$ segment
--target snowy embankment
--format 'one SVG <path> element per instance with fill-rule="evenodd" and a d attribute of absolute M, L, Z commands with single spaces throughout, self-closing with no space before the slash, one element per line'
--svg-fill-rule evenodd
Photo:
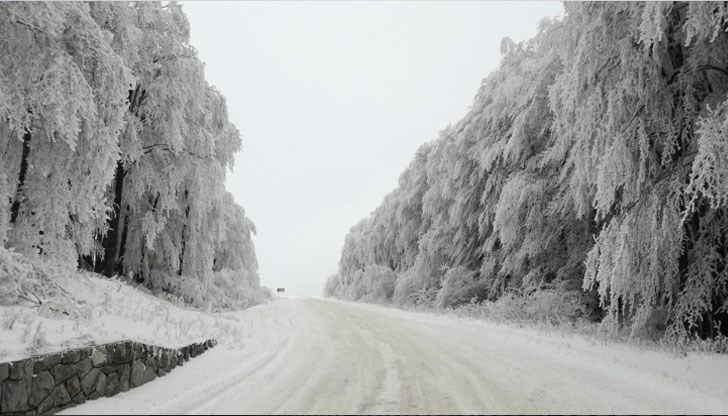
<path fill-rule="evenodd" d="M 425 313 L 416 313 L 376 306 L 315 299 L 282 299 L 225 316 L 239 325 L 237 335 L 175 372 L 174 376 L 158 379 L 141 388 L 74 408 L 72 413 L 228 413 L 308 413 L 692 413 L 728 413 L 728 356 L 697 353 L 679 356 L 616 344 L 606 345 L 577 336 L 564 336 L 469 319 Z"/>
<path fill-rule="evenodd" d="M 24 306 L 0 306 L 0 363 L 28 357 L 32 355 L 59 351 L 89 345 L 94 345 L 128 339 L 153 345 L 175 348 L 213 338 L 232 346 L 242 338 L 244 328 L 234 315 L 213 314 L 186 308 L 155 297 L 143 288 L 134 287 L 120 281 L 103 277 L 87 272 L 75 272 L 66 277 L 59 277 L 54 282 L 63 293 L 67 309 L 73 312 L 67 315 L 28 303 Z"/>

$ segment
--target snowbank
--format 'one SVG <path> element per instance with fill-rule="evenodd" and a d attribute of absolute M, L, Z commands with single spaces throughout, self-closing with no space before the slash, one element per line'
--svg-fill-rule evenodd
<path fill-rule="evenodd" d="M 175 304 L 156 297 L 143 288 L 131 286 L 119 280 L 105 278 L 90 272 L 72 272 L 63 277 L 55 277 L 54 282 L 64 293 L 64 301 L 72 304 L 73 313 L 53 311 L 30 302 L 19 305 L 0 306 L 0 363 L 24 358 L 31 355 L 62 351 L 68 349 L 129 339 L 140 342 L 171 348 L 178 348 L 191 343 L 213 338 L 225 343 L 234 343 L 241 338 L 241 328 L 236 317 L 230 314 L 211 313 L 187 308 L 181 304 Z"/>

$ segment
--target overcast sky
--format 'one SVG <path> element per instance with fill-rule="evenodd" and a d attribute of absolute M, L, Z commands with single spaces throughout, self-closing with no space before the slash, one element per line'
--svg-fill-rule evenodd
<path fill-rule="evenodd" d="M 192 42 L 206 66 L 207 79 L 226 96 L 231 120 L 238 126 L 243 138 L 243 151 L 236 155 L 236 167 L 227 180 L 227 188 L 256 224 L 258 233 L 254 240 L 260 265 L 261 283 L 273 289 L 284 286 L 288 295 L 320 296 L 327 276 L 336 272 L 345 235 L 354 224 L 371 213 L 397 185 L 398 178 L 421 144 L 437 138 L 439 131 L 464 116 L 483 78 L 498 66 L 501 39 L 507 36 L 518 42 L 533 37 L 540 18 L 564 14 L 560 2 L 358 2 L 309 1 L 303 2 L 182 2 L 191 24 Z"/>

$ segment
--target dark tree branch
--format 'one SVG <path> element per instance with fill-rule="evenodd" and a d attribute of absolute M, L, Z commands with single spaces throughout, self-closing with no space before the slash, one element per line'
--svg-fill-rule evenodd
<path fill-rule="evenodd" d="M 36 32 L 42 33 L 50 37 L 50 35 L 45 31 L 44 30 L 30 24 L 26 22 L 20 20 L 16 20 L 12 22 L 18 24 L 25 26 L 30 29 Z"/>
<path fill-rule="evenodd" d="M 724 75 L 728 75 L 728 70 L 724 68 L 722 68 L 709 64 L 703 64 L 705 65 L 701 65 L 696 68 L 697 71 L 702 71 L 713 70 L 718 71 L 724 74 Z"/>

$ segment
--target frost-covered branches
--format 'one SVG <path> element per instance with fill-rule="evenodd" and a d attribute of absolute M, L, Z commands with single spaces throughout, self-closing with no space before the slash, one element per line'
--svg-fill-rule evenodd
<path fill-rule="evenodd" d="M 131 276 L 151 288 L 172 292 L 198 304 L 216 301 L 215 284 L 227 287 L 219 293 L 229 293 L 234 281 L 243 292 L 258 287 L 257 265 L 250 234 L 253 225 L 224 189 L 225 176 L 241 143 L 238 131 L 228 119 L 225 98 L 205 80 L 203 66 L 189 40 L 189 24 L 178 4 L 140 3 L 51 3 L 8 3 L 0 6 L 0 242 L 24 255 L 79 265 L 105 274 Z M 224 270 L 225 278 L 214 276 Z"/>
<path fill-rule="evenodd" d="M 420 150 L 401 180 L 399 186 L 370 217 L 353 228 L 343 248 L 339 273 L 330 295 L 345 293 L 372 264 L 387 266 L 397 273 L 393 301 L 397 303 L 430 302 L 444 307 L 474 299 L 497 299 L 509 289 L 530 291 L 555 284 L 578 295 L 585 314 L 597 319 L 606 314 L 612 322 L 627 325 L 638 335 L 652 325 L 669 326 L 671 333 L 713 335 L 721 323 L 724 333 L 728 327 L 728 291 L 726 286 L 728 167 L 728 8 L 722 3 L 607 3 L 567 3 L 564 21 L 544 20 L 535 39 L 519 44 L 507 40 L 502 43 L 503 59 L 499 68 L 485 79 L 467 116 Z M 353 291 L 363 298 L 361 285 Z"/>
<path fill-rule="evenodd" d="M 118 136 L 123 127 L 124 104 L 127 86 L 131 81 L 130 73 L 108 44 L 108 32 L 102 31 L 89 15 L 87 3 L 10 3 L 0 8 L 0 56 L 0 121 L 4 126 L 0 139 L 3 175 L 7 183 L 2 200 L 12 200 L 8 219 L 13 225 L 9 232 L 10 244 L 27 255 L 41 254 L 54 257 L 75 258 L 75 253 L 88 254 L 93 251 L 93 236 L 103 225 L 106 210 L 103 197 L 119 152 Z"/>

